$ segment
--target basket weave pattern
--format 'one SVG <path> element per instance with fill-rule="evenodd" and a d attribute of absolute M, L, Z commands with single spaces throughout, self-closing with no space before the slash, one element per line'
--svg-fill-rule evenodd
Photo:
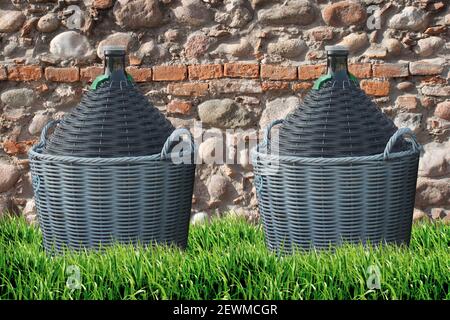
<path fill-rule="evenodd" d="M 409 244 L 420 146 L 409 129 L 399 129 L 389 141 L 384 153 L 370 156 L 331 158 L 315 158 L 288 156 L 280 156 L 268 153 L 264 149 L 270 142 L 269 136 L 271 127 L 282 121 L 276 121 L 270 125 L 266 131 L 266 141 L 252 154 L 258 202 L 267 244 L 271 250 L 288 253 L 295 249 L 323 249 L 346 242 L 350 243 L 377 244 L 384 243 Z M 409 147 L 406 151 L 391 152 L 394 145 L 404 135 L 410 135 Z"/>
<path fill-rule="evenodd" d="M 182 134 L 189 134 L 187 130 L 174 132 L 167 141 L 161 153 L 148 156 L 112 158 L 85 158 L 50 155 L 42 153 L 46 133 L 52 123 L 43 130 L 41 143 L 33 147 L 29 155 L 39 221 L 43 234 L 45 249 L 50 252 L 61 252 L 64 248 L 77 249 L 89 248 L 98 249 L 116 242 L 148 245 L 158 243 L 186 247 L 193 189 L 195 164 L 176 164 L 167 159 L 169 147 Z M 191 149 L 193 145 L 191 136 Z"/>

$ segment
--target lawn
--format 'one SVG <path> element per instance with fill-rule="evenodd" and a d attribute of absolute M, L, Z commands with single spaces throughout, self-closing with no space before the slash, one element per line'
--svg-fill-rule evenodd
<path fill-rule="evenodd" d="M 423 223 L 414 225 L 410 248 L 387 247 L 367 249 L 360 246 L 348 246 L 340 248 L 333 252 L 312 252 L 287 256 L 278 256 L 266 250 L 261 227 L 248 224 L 243 220 L 232 218 L 217 219 L 210 224 L 192 227 L 190 231 L 189 248 L 185 252 L 172 248 L 135 249 L 128 246 L 119 246 L 109 249 L 104 253 L 84 253 L 53 257 L 47 256 L 41 247 L 41 234 L 37 228 L 28 226 L 22 218 L 8 218 L 0 220 L 0 299 L 7 299 L 450 299 L 449 287 L 450 277 L 450 226 L 442 223 Z M 380 289 L 368 289 L 367 281 L 371 276 L 371 269 L 380 268 Z M 71 280 L 78 273 L 81 285 Z"/>

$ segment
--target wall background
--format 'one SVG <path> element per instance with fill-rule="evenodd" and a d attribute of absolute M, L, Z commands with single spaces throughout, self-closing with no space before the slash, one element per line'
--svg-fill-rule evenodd
<path fill-rule="evenodd" d="M 296 106 L 315 80 L 325 71 L 325 45 L 343 43 L 351 49 L 351 72 L 360 78 L 362 87 L 399 126 L 408 126 L 416 132 L 425 149 L 421 163 L 417 191 L 415 218 L 450 219 L 450 141 L 449 28 L 450 22 L 449 3 L 445 0 L 364 0 L 360 1 L 294 0 L 118 0 L 1 0 L 0 5 L 0 86 L 1 97 L 0 134 L 0 210 L 23 211 L 30 222 L 35 220 L 34 207 L 26 150 L 36 141 L 44 124 L 52 118 L 58 118 L 77 104 L 90 83 L 101 71 L 101 47 L 106 44 L 118 44 L 128 47 L 130 62 L 129 72 L 139 84 L 148 98 L 164 112 L 176 126 L 192 127 L 194 120 L 201 120 L 210 137 L 200 145 L 200 156 L 207 160 L 214 155 L 214 145 L 222 143 L 219 137 L 212 137 L 218 129 L 254 129 L 265 126 L 272 119 L 283 117 Z M 251 219 L 258 218 L 250 165 L 245 156 L 240 156 L 241 165 L 202 165 L 198 167 L 194 204 L 196 217 L 232 210 Z M 231 140 L 238 144 L 246 136 L 236 133 Z"/>

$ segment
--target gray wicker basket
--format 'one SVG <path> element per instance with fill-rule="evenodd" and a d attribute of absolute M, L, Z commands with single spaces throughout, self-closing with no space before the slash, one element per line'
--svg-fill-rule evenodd
<path fill-rule="evenodd" d="M 408 129 L 399 129 L 390 139 L 383 154 L 355 157 L 329 158 L 318 158 L 274 155 L 270 153 L 270 131 L 274 125 L 282 123 L 282 119 L 271 123 L 266 129 L 263 142 L 252 154 L 257 195 L 267 245 L 270 249 L 278 252 L 289 253 L 296 249 L 301 250 L 315 248 L 320 249 L 327 248 L 344 243 L 359 243 L 376 245 L 382 243 L 409 244 L 411 229 L 419 155 L 421 148 L 412 132 Z M 392 152 L 393 145 L 404 135 L 409 146 L 406 151 Z"/>
<path fill-rule="evenodd" d="M 178 155 L 192 159 L 194 148 L 192 136 L 187 129 L 176 129 L 167 140 L 160 154 L 145 156 L 110 158 L 86 158 L 43 154 L 41 150 L 45 147 L 47 131 L 57 123 L 53 120 L 42 131 L 40 143 L 32 147 L 29 153 L 30 164 L 39 222 L 43 235 L 44 248 L 50 253 L 60 253 L 66 248 L 78 250 L 87 248 L 100 249 L 115 242 L 147 245 L 157 243 L 186 247 L 191 208 L 195 166 L 190 160 L 188 164 L 171 162 L 172 155 L 170 151 L 175 142 L 183 136 L 189 136 L 189 148 L 185 147 Z"/>

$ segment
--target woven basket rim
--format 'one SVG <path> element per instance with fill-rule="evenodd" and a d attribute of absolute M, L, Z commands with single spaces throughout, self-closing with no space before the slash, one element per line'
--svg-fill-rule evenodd
<path fill-rule="evenodd" d="M 29 150 L 28 154 L 30 159 L 38 159 L 43 161 L 66 162 L 71 163 L 101 165 L 108 165 L 130 163 L 141 163 L 151 161 L 157 161 L 166 162 L 170 160 L 170 157 L 165 159 L 161 157 L 161 153 L 151 154 L 153 155 L 139 156 L 115 157 L 111 158 L 91 157 L 61 156 L 57 155 L 44 154 L 38 144 L 36 144 Z M 195 150 L 190 150 L 189 155 L 194 154 Z M 186 152 L 183 156 L 187 155 Z"/>
<path fill-rule="evenodd" d="M 387 161 L 394 159 L 405 158 L 413 155 L 417 155 L 421 152 L 410 143 L 411 148 L 409 150 L 391 153 L 387 159 L 383 153 L 365 156 L 343 157 L 326 158 L 316 157 L 302 157 L 294 156 L 274 155 L 260 150 L 267 150 L 266 146 L 261 142 L 251 153 L 253 162 L 257 162 L 261 159 L 277 162 L 275 161 L 289 162 L 298 164 L 301 163 L 314 165 L 335 164 L 346 164 L 357 163 L 372 162 Z"/>

